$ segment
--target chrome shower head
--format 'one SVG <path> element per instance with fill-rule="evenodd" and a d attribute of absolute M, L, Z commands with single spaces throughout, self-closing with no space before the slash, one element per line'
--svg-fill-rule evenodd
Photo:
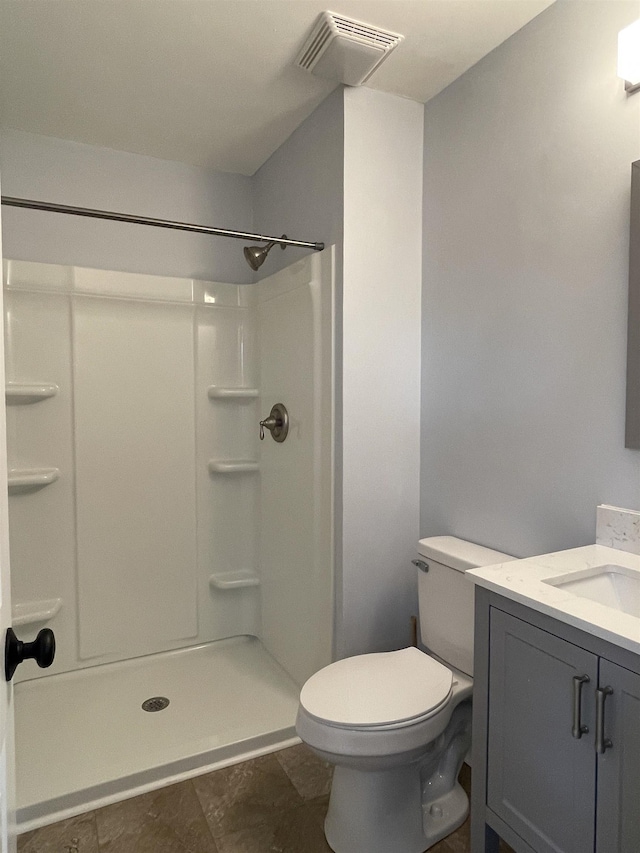
<path fill-rule="evenodd" d="M 276 245 L 276 241 L 270 241 L 264 246 L 260 247 L 248 246 L 244 247 L 244 255 L 248 263 L 253 270 L 257 271 L 265 261 L 268 254 L 272 247 Z M 283 251 L 286 247 L 286 244 L 280 242 L 280 246 Z M 282 238 L 287 239 L 286 234 L 282 234 Z"/>

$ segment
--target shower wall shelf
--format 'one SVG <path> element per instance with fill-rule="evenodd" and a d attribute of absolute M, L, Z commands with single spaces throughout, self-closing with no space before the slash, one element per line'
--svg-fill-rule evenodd
<path fill-rule="evenodd" d="M 245 387 L 219 386 L 213 385 L 208 387 L 208 398 L 213 399 L 248 400 L 257 398 L 259 394 L 259 389 L 255 388 Z"/>
<path fill-rule="evenodd" d="M 239 589 L 260 586 L 260 579 L 256 574 L 248 570 L 240 570 L 221 573 L 212 574 L 209 579 L 209 583 L 212 588 L 223 590 Z"/>
<path fill-rule="evenodd" d="M 22 603 L 14 604 L 12 608 L 12 623 L 13 627 L 37 624 L 49 621 L 60 611 L 62 604 L 62 598 L 54 598 L 54 599 L 30 601 Z"/>
<path fill-rule="evenodd" d="M 58 468 L 31 468 L 27 469 L 10 469 L 8 476 L 8 490 L 10 495 L 17 494 L 21 494 L 37 490 L 54 482 L 59 478 L 60 472 Z"/>
<path fill-rule="evenodd" d="M 5 395 L 7 404 L 11 405 L 30 404 L 44 400 L 53 397 L 58 393 L 59 389 L 57 385 L 53 383 L 31 383 L 11 382 L 6 383 Z"/>
<path fill-rule="evenodd" d="M 259 471 L 259 465 L 257 461 L 247 460 L 210 460 L 208 464 L 208 469 L 211 474 L 229 474 L 255 472 Z"/>

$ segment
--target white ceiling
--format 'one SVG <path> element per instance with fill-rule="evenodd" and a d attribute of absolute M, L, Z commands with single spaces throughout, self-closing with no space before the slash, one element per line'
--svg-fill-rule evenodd
<path fill-rule="evenodd" d="M 405 40 L 368 82 L 368 86 L 423 102 L 427 101 L 554 1 L 550 0 L 0 0 L 0 123 L 6 127 L 243 174 L 252 174 L 333 89 L 333 85 L 295 67 L 293 62 L 319 13 L 325 8 L 405 35 Z"/>

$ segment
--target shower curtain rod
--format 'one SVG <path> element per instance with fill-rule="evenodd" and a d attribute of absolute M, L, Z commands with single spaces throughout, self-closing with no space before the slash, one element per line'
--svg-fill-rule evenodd
<path fill-rule="evenodd" d="M 295 240 L 284 237 L 272 237 L 264 235 L 174 221 L 74 206 L 6 196 L 1 196 L 1 205 L 52 212 L 68 214 L 99 219 L 123 222 L 219 236 L 258 242 L 271 242 L 291 246 L 311 249 L 315 251 L 322 251 L 325 247 L 324 242 L 312 242 Z"/>

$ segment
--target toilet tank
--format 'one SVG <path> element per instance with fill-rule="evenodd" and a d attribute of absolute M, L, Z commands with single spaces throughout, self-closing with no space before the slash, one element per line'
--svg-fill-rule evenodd
<path fill-rule="evenodd" d="M 464 575 L 468 569 L 506 562 L 518 558 L 451 536 L 437 536 L 420 540 L 418 544 L 419 561 L 428 566 L 428 571 L 418 570 L 418 585 L 421 640 L 428 650 L 449 665 L 469 675 L 473 675 L 474 583 Z"/>

